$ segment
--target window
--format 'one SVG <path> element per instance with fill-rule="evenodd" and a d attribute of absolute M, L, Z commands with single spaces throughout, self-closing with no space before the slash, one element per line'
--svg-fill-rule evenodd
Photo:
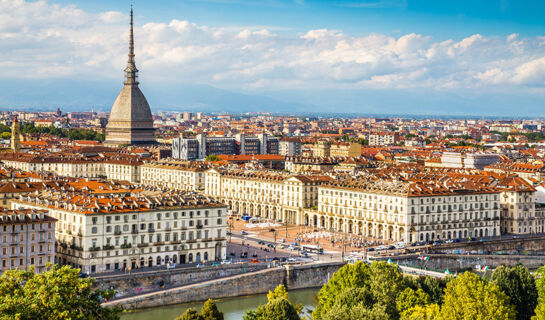
<path fill-rule="evenodd" d="M 96 234 L 97 232 L 97 227 L 92 227 L 91 232 L 93 233 L 91 234 Z"/>

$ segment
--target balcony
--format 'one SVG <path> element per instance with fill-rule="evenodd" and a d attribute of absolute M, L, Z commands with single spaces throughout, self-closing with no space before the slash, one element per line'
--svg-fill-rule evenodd
<path fill-rule="evenodd" d="M 136 247 L 142 248 L 143 247 L 147 247 L 150 245 L 147 243 L 141 243 L 136 245 L 138 246 Z"/>
<path fill-rule="evenodd" d="M 130 231 L 132 232 L 130 233 L 134 234 L 138 234 L 140 232 L 138 230 L 134 229 Z"/>
<path fill-rule="evenodd" d="M 115 248 L 113 245 L 104 245 L 103 248 L 103 250 L 111 250 Z"/>
<path fill-rule="evenodd" d="M 126 243 L 120 245 L 122 246 L 119 246 L 123 249 L 127 249 L 132 247 L 132 245 L 133 244 L 129 243 L 124 244 Z"/>
<path fill-rule="evenodd" d="M 151 232 L 155 232 L 155 229 L 153 228 L 148 228 L 148 230 L 146 231 Z"/>
<path fill-rule="evenodd" d="M 100 249 L 100 247 L 91 247 L 90 246 L 89 251 L 94 252 L 101 250 Z"/>
<path fill-rule="evenodd" d="M 158 241 L 160 242 L 155 242 L 152 244 L 156 246 L 160 245 L 164 245 L 166 243 L 162 241 Z"/>
<path fill-rule="evenodd" d="M 115 232 L 114 230 L 114 235 L 121 235 L 121 231 L 120 230 L 116 230 Z"/>
<path fill-rule="evenodd" d="M 179 244 L 182 242 L 179 240 L 174 240 L 169 242 L 171 244 Z"/>
<path fill-rule="evenodd" d="M 225 240 L 225 237 L 217 237 L 213 239 L 216 241 L 221 241 Z"/>

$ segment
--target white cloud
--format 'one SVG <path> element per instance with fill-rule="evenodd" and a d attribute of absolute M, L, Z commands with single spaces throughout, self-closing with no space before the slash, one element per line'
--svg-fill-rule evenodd
<path fill-rule="evenodd" d="M 328 88 L 465 88 L 507 86 L 530 87 L 545 86 L 545 43 L 542 37 L 526 38 L 514 33 L 506 37 L 486 37 L 476 33 L 458 41 L 450 39 L 438 41 L 424 35 L 411 33 L 395 37 L 379 34 L 372 34 L 354 37 L 337 30 L 317 29 L 294 35 L 276 32 L 275 28 L 259 27 L 238 28 L 228 27 L 210 27 L 175 19 L 168 23 L 137 21 L 135 30 L 137 63 L 142 72 L 141 81 L 193 81 L 228 88 L 265 89 Z M 73 6 L 63 6 L 44 1 L 0 0 L 0 78 L 36 78 L 85 76 L 94 77 L 121 77 L 127 53 L 128 19 L 126 14 L 110 11 L 97 14 L 88 13 Z"/>

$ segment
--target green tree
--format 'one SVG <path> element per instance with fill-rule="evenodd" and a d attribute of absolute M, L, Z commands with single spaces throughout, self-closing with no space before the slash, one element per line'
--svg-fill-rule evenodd
<path fill-rule="evenodd" d="M 301 320 L 299 314 L 301 310 L 301 307 L 293 304 L 287 299 L 287 292 L 283 285 L 279 285 L 274 291 L 269 291 L 267 297 L 269 301 L 265 304 L 260 306 L 255 310 L 247 311 L 243 317 L 244 320 Z"/>
<path fill-rule="evenodd" d="M 217 161 L 221 161 L 221 158 L 214 154 L 209 154 L 211 155 L 207 155 L 205 159 L 207 161 L 213 161 L 211 162 Z"/>
<path fill-rule="evenodd" d="M 312 315 L 316 319 L 327 319 L 327 315 L 331 314 L 330 310 L 338 309 L 343 304 L 338 301 L 339 297 L 346 297 L 352 299 L 353 305 L 361 304 L 361 307 L 370 310 L 374 308 L 377 304 L 383 306 L 385 311 L 392 320 L 398 318 L 398 312 L 396 308 L 396 298 L 407 287 L 407 283 L 398 267 L 384 262 L 374 262 L 370 265 L 360 262 L 359 263 L 346 265 L 337 271 L 326 285 L 324 285 L 318 294 L 318 305 Z M 357 292 L 345 291 L 349 288 L 358 288 Z M 345 305 L 349 300 L 344 301 Z"/>
<path fill-rule="evenodd" d="M 451 278 L 441 279 L 433 277 L 427 276 L 421 276 L 419 277 L 408 277 L 407 279 L 409 282 L 409 286 L 415 290 L 421 289 L 428 294 L 431 300 L 431 303 L 434 303 L 440 305 L 442 304 L 443 293 L 446 286 L 447 280 Z"/>
<path fill-rule="evenodd" d="M 93 280 L 79 278 L 80 270 L 65 266 L 61 267 L 54 265 L 48 270 L 38 274 L 30 270 L 6 270 L 0 278 L 0 319 L 5 320 L 23 320 L 27 319 L 38 320 L 60 319 L 81 320 L 108 320 L 119 319 L 120 310 L 101 307 L 102 300 L 112 298 L 115 292 L 110 290 L 96 290 L 92 288 Z"/>
<path fill-rule="evenodd" d="M 418 305 L 410 309 L 405 311 L 401 316 L 400 320 L 442 320 L 440 307 L 436 304 L 430 304 L 432 305 L 422 306 Z"/>
<path fill-rule="evenodd" d="M 536 288 L 538 292 L 538 304 L 535 310 L 535 316 L 531 320 L 545 320 L 545 266 L 542 266 L 537 270 L 536 275 Z"/>
<path fill-rule="evenodd" d="M 175 319 L 176 320 L 204 320 L 204 319 L 201 314 L 198 313 L 195 309 L 191 308 L 189 308 L 180 316 Z"/>
<path fill-rule="evenodd" d="M 415 291 L 411 288 L 407 288 L 397 296 L 396 306 L 398 311 L 400 315 L 407 310 L 411 309 L 418 306 L 424 307 L 430 304 L 431 300 L 428 294 L 421 289 L 420 288 Z"/>
<path fill-rule="evenodd" d="M 538 296 L 535 280 L 528 270 L 528 269 L 521 265 L 517 265 L 516 267 L 511 267 L 501 266 L 495 269 L 491 277 L 491 281 L 499 287 L 510 299 L 511 304 L 514 306 L 517 313 L 517 319 L 522 320 L 530 320 L 537 306 Z"/>
<path fill-rule="evenodd" d="M 457 320 L 461 319 L 468 320 L 508 320 L 515 319 L 516 312 L 514 308 L 510 303 L 509 298 L 498 286 L 483 279 L 472 273 L 467 272 L 449 281 L 445 290 L 444 301 L 441 310 L 441 316 L 443 320 Z"/>
<path fill-rule="evenodd" d="M 204 304 L 201 310 L 201 315 L 203 319 L 204 320 L 224 320 L 224 316 L 222 312 L 219 311 L 214 301 L 210 299 L 208 299 Z"/>
<path fill-rule="evenodd" d="M 11 137 L 11 133 L 9 132 L 3 132 L 0 134 L 0 138 L 5 139 L 10 139 Z"/>
<path fill-rule="evenodd" d="M 370 266 L 361 262 L 353 264 L 347 264 L 334 273 L 330 280 L 321 288 L 318 294 L 318 305 L 312 315 L 316 319 L 322 319 L 322 315 L 327 313 L 334 305 L 337 299 L 337 296 L 344 290 L 348 288 L 358 288 L 369 291 L 370 289 L 369 281 L 370 277 Z"/>

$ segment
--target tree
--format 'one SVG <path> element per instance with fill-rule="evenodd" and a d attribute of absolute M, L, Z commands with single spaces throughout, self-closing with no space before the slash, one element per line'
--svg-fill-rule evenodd
<path fill-rule="evenodd" d="M 192 308 L 187 309 L 182 315 L 174 320 L 223 320 L 224 316 L 222 312 L 219 311 L 215 303 L 212 299 L 208 299 L 203 305 L 200 314 L 196 309 Z"/>
<path fill-rule="evenodd" d="M 287 292 L 283 285 L 279 285 L 274 291 L 269 291 L 267 296 L 268 302 L 264 305 L 259 306 L 256 310 L 247 311 L 243 317 L 244 320 L 300 320 L 299 314 L 301 311 L 302 307 L 291 303 L 287 297 Z"/>
<path fill-rule="evenodd" d="M 469 320 L 514 320 L 516 313 L 515 309 L 510 303 L 509 298 L 498 286 L 483 279 L 472 273 L 466 272 L 449 281 L 445 290 L 444 301 L 441 310 L 441 316 L 443 320 L 456 320 L 460 319 Z"/>
<path fill-rule="evenodd" d="M 545 320 L 545 266 L 542 266 L 537 270 L 536 275 L 536 287 L 538 294 L 538 304 L 535 310 L 535 316 L 531 320 Z"/>
<path fill-rule="evenodd" d="M 195 309 L 191 308 L 189 308 L 180 316 L 175 319 L 176 320 L 204 320 L 201 314 L 198 313 Z"/>
<path fill-rule="evenodd" d="M 431 301 L 429 295 L 419 288 L 416 291 L 411 288 L 407 288 L 397 296 L 396 306 L 398 311 L 400 315 L 407 310 L 411 309 L 417 306 L 426 307 Z"/>
<path fill-rule="evenodd" d="M 0 134 L 0 138 L 5 139 L 10 139 L 11 137 L 11 133 L 9 132 L 3 132 Z"/>
<path fill-rule="evenodd" d="M 405 311 L 401 316 L 401 320 L 442 320 L 440 307 L 436 304 L 430 304 L 432 305 L 422 306 L 418 305 L 410 309 Z"/>
<path fill-rule="evenodd" d="M 421 276 L 419 277 L 408 277 L 409 285 L 413 290 L 421 289 L 427 294 L 429 295 L 431 302 L 440 305 L 442 304 L 443 293 L 446 286 L 446 281 L 451 278 L 441 279 L 429 276 Z"/>
<path fill-rule="evenodd" d="M 219 311 L 214 301 L 210 299 L 208 299 L 204 304 L 201 310 L 201 313 L 203 320 L 224 320 L 224 316 L 222 312 Z"/>
<path fill-rule="evenodd" d="M 48 270 L 38 274 L 31 270 L 6 270 L 0 278 L 0 318 L 4 320 L 27 319 L 39 320 L 62 319 L 85 320 L 89 319 L 98 320 L 108 320 L 119 319 L 120 308 L 111 309 L 102 307 L 101 303 L 106 299 L 112 298 L 116 292 L 111 290 L 97 290 L 92 288 L 93 281 L 89 278 L 83 279 L 79 277 L 80 270 L 66 266 L 60 267 L 53 264 Z"/>
<path fill-rule="evenodd" d="M 211 162 L 217 161 L 221 161 L 221 158 L 214 154 L 209 154 L 211 155 L 206 156 L 205 160 L 208 161 L 213 161 Z"/>
<path fill-rule="evenodd" d="M 325 319 L 332 314 L 331 310 L 337 310 L 344 305 L 359 306 L 358 308 L 374 309 L 376 305 L 382 306 L 391 319 L 395 319 L 399 316 L 396 307 L 396 299 L 401 292 L 407 288 L 407 283 L 398 267 L 384 262 L 373 262 L 370 266 L 362 262 L 354 264 L 345 265 L 334 274 L 327 284 L 322 287 L 318 294 L 318 305 L 312 315 L 314 319 Z M 359 290 L 356 291 L 350 291 L 350 288 Z"/>
<path fill-rule="evenodd" d="M 501 266 L 495 269 L 491 277 L 491 281 L 499 287 L 509 298 L 517 313 L 517 319 L 524 320 L 530 320 L 537 306 L 538 296 L 535 280 L 528 270 L 528 269 L 521 265 L 517 265 L 516 267 L 512 267 Z"/>
<path fill-rule="evenodd" d="M 334 273 L 330 280 L 321 288 L 318 294 L 318 305 L 312 315 L 314 319 L 322 319 L 322 315 L 326 314 L 334 305 L 339 294 L 346 288 L 358 288 L 369 291 L 370 266 L 361 262 L 354 264 L 347 264 Z"/>

